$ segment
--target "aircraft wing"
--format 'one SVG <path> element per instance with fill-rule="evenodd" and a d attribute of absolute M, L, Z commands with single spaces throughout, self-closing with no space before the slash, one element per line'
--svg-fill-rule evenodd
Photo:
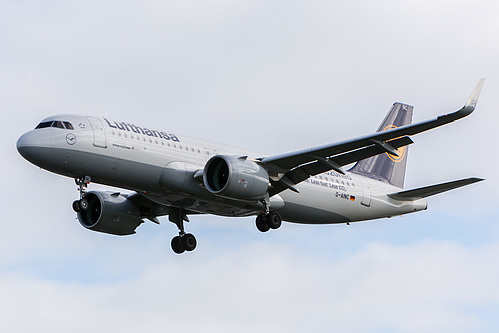
<path fill-rule="evenodd" d="M 398 156 L 396 149 L 414 142 L 408 137 L 449 123 L 467 116 L 473 112 L 476 106 L 480 92 L 485 79 L 481 79 L 466 103 L 460 110 L 440 116 L 435 119 L 392 129 L 340 142 L 279 155 L 261 158 L 258 160 L 270 171 L 272 187 L 269 194 L 274 195 L 288 189 L 299 192 L 294 186 L 313 175 L 332 170 L 344 174 L 342 166 L 386 152 Z"/>

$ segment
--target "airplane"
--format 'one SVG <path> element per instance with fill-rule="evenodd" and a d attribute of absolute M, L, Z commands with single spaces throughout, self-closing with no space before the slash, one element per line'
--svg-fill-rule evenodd
<path fill-rule="evenodd" d="M 413 106 L 395 102 L 375 133 L 352 139 L 274 156 L 270 156 L 191 138 L 169 131 L 108 118 L 65 114 L 45 118 L 35 128 L 22 135 L 17 142 L 17 149 L 26 160 L 46 170 L 75 179 L 79 192 L 79 199 L 73 202 L 73 208 L 81 225 L 89 230 L 116 235 L 131 235 L 147 219 L 159 225 L 158 217 L 165 216 L 178 227 L 179 234 L 170 241 L 173 251 L 178 254 L 196 249 L 197 241 L 194 235 L 185 232 L 184 222 L 189 222 L 188 215 L 209 214 L 231 217 L 256 216 L 256 228 L 262 232 L 280 228 L 282 221 L 306 224 L 339 224 L 397 216 L 427 209 L 426 197 L 484 180 L 480 178 L 469 178 L 407 190 L 403 189 L 409 145 L 413 143 L 410 136 L 450 123 L 467 116 L 474 111 L 485 79 L 481 79 L 464 106 L 459 110 L 428 121 L 412 124 Z M 109 191 L 86 191 L 90 181 L 131 191 L 125 194 Z M 353 165 L 348 171 L 343 167 Z"/>

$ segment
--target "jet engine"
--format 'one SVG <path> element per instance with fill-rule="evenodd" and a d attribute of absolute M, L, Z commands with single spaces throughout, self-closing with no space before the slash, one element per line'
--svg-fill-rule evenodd
<path fill-rule="evenodd" d="M 92 191 L 85 194 L 82 200 L 86 201 L 84 205 L 85 209 L 81 209 L 77 214 L 78 219 L 81 225 L 86 228 L 95 231 L 117 235 L 127 235 L 134 234 L 137 227 L 143 222 L 140 215 L 140 209 L 136 204 L 129 200 L 123 195 L 117 193 Z"/>
<path fill-rule="evenodd" d="M 269 176 L 267 171 L 260 165 L 244 157 L 238 157 L 226 155 L 216 155 L 206 163 L 203 174 L 203 181 L 206 188 L 212 193 L 219 196 L 227 198 L 243 200 L 258 200 L 263 198 L 269 187 Z"/>

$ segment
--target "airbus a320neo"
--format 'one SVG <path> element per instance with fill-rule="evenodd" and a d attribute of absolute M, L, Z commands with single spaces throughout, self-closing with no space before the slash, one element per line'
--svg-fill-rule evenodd
<path fill-rule="evenodd" d="M 263 232 L 280 227 L 282 221 L 307 224 L 325 224 L 346 223 L 395 216 L 427 209 L 426 197 L 482 180 L 478 178 L 469 178 L 408 190 L 403 190 L 408 148 L 413 142 L 411 136 L 452 122 L 471 114 L 475 108 L 484 80 L 481 79 L 466 104 L 458 111 L 440 116 L 432 120 L 411 125 L 413 106 L 395 102 L 375 133 L 353 139 L 274 156 L 269 156 L 195 139 L 153 126 L 148 127 L 113 119 L 68 114 L 48 117 L 17 140 L 17 149 L 24 158 L 43 169 L 75 179 L 79 188 L 80 198 L 72 203 L 82 226 L 90 230 L 117 235 L 134 234 L 137 227 L 146 219 L 159 224 L 158 216 L 168 215 L 169 220 L 178 226 L 179 235 L 172 239 L 171 246 L 175 253 L 194 250 L 198 241 L 193 235 L 185 232 L 184 223 L 191 214 L 212 214 L 231 217 L 256 216 L 256 227 Z M 87 185 L 92 181 L 132 191 L 126 194 L 103 191 L 86 191 Z M 348 171 L 343 167 L 355 163 Z"/>

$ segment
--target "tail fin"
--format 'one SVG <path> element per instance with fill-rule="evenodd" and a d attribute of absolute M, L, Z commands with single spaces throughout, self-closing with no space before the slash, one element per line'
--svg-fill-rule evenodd
<path fill-rule="evenodd" d="M 388 153 L 381 154 L 358 162 L 355 165 L 350 171 L 354 173 L 360 174 L 386 182 L 403 189 L 408 151 L 408 146 L 397 149 L 399 156 L 392 155 Z M 413 106 L 400 103 L 394 103 L 392 107 L 376 132 L 379 132 L 394 128 L 400 127 L 412 123 Z"/>

